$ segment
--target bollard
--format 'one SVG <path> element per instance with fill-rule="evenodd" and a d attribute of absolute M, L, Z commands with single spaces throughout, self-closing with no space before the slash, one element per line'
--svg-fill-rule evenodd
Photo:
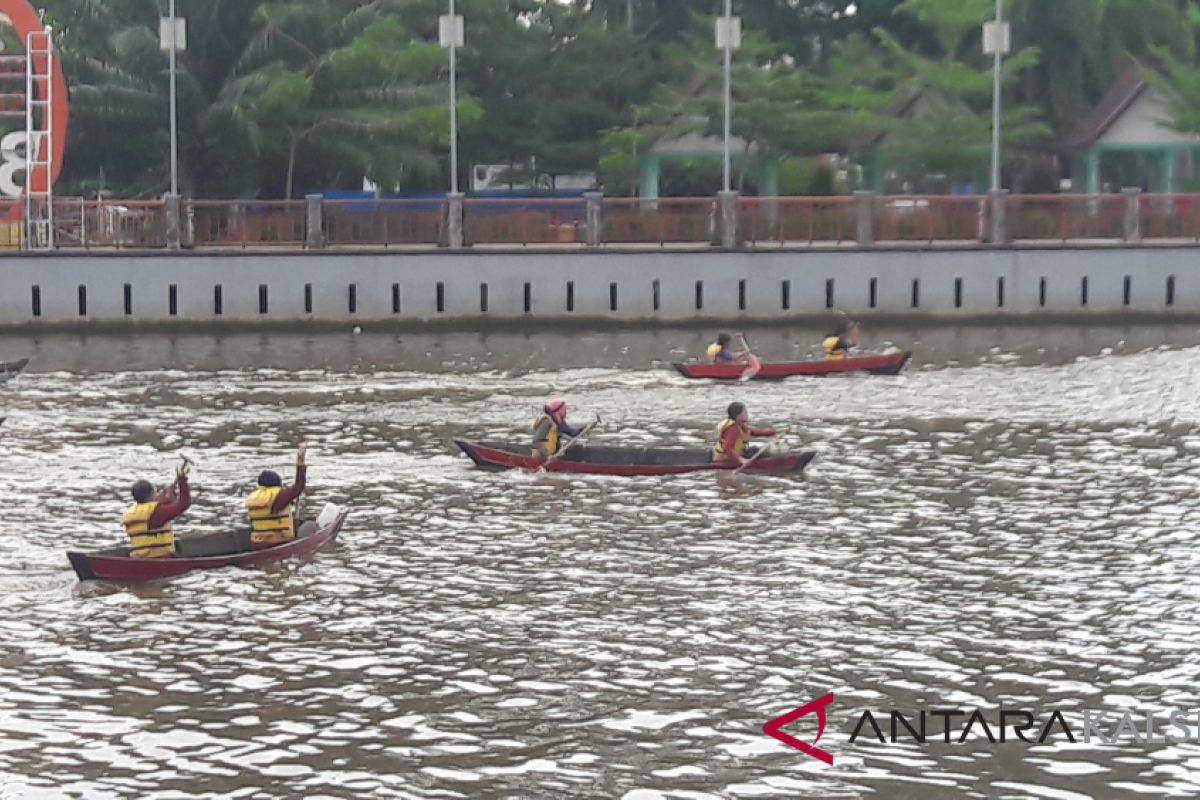
<path fill-rule="evenodd" d="M 168 250 L 175 251 L 181 249 L 182 243 L 181 199 L 179 195 L 167 193 L 164 198 L 165 234 L 166 246 Z"/>
<path fill-rule="evenodd" d="M 1008 244 L 1007 208 L 1008 190 L 997 190 L 989 192 L 990 216 L 990 222 L 989 239 L 991 244 L 996 245 Z"/>
<path fill-rule="evenodd" d="M 587 247 L 596 247 L 600 246 L 601 234 L 603 199 L 603 192 L 585 192 L 586 208 L 585 225 L 586 243 Z"/>
<path fill-rule="evenodd" d="M 325 239 L 323 227 L 323 197 L 319 194 L 306 194 L 305 198 L 306 202 L 306 229 L 305 246 L 309 249 L 322 249 L 325 245 Z"/>
<path fill-rule="evenodd" d="M 1136 243 L 1141 242 L 1142 238 L 1140 227 L 1140 203 L 1142 191 L 1140 187 L 1127 187 L 1122 189 L 1124 205 L 1123 241 L 1127 243 Z"/>
<path fill-rule="evenodd" d="M 735 249 L 740 246 L 740 240 L 738 228 L 738 215 L 737 200 L 739 193 L 735 191 L 720 191 L 718 195 L 717 230 L 717 240 L 723 249 Z"/>
<path fill-rule="evenodd" d="M 874 245 L 874 213 L 876 202 L 876 194 L 872 191 L 860 191 L 854 191 L 856 214 L 856 244 L 861 247 L 869 247 Z"/>

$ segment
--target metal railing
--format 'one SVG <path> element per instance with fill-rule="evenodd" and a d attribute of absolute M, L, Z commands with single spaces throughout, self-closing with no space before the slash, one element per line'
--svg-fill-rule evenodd
<path fill-rule="evenodd" d="M 503 244 L 527 246 L 531 244 L 568 244 L 582 241 L 579 235 L 586 224 L 586 203 L 583 199 L 565 198 L 530 198 L 512 199 L 466 198 L 463 202 L 463 227 L 465 244 Z"/>
<path fill-rule="evenodd" d="M 412 245 L 436 246 L 445 242 L 445 225 L 447 205 L 446 200 L 369 199 L 365 200 L 323 200 L 324 243 L 331 246 L 379 246 L 386 247 Z"/>
<path fill-rule="evenodd" d="M 774 198 L 754 197 L 738 198 L 738 212 L 743 240 L 750 246 L 762 246 L 768 244 L 782 246 L 855 243 L 856 239 L 856 204 L 855 197 L 796 197 Z"/>
<path fill-rule="evenodd" d="M 183 203 L 186 237 L 193 246 L 253 247 L 276 246 L 303 247 L 307 240 L 306 200 L 247 201 L 188 200 Z"/>
<path fill-rule="evenodd" d="M 593 192 L 580 198 L 492 198 L 451 196 L 420 199 L 324 199 L 314 195 L 302 200 L 173 200 L 127 201 L 56 198 L 54 212 L 56 249 L 257 248 L 445 248 L 460 240 L 465 247 L 509 246 L 602 247 L 685 247 L 712 246 L 805 248 L 891 245 L 932 248 L 959 245 L 1034 245 L 1079 243 L 1118 244 L 1143 241 L 1200 244 L 1200 195 L 1163 195 L 1127 190 L 1120 194 L 1084 195 L 881 196 L 870 193 L 831 197 L 645 198 L 607 198 Z M 5 223 L 0 222 L 0 250 L 13 251 L 25 245 L 18 205 L 11 201 Z"/>
<path fill-rule="evenodd" d="M 1122 240 L 1125 236 L 1126 199 L 1121 194 L 1101 195 L 1019 195 L 1008 198 L 1007 210 L 1009 235 L 1012 241 L 1051 241 L 1064 243 L 1073 240 Z"/>

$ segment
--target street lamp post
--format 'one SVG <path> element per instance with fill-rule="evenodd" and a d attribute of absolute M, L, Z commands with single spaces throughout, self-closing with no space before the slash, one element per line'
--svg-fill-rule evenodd
<path fill-rule="evenodd" d="M 1003 20 L 1003 0 L 996 0 L 996 12 L 994 22 L 984 24 L 984 53 L 993 55 L 993 108 L 991 164 L 991 192 L 998 192 L 1001 188 L 1001 174 L 1000 153 L 1002 86 L 1001 75 L 1003 56 L 1010 50 L 1010 27 Z"/>
<path fill-rule="evenodd" d="M 176 17 L 176 0 L 168 0 L 168 18 L 160 19 L 159 35 L 161 48 L 168 52 L 169 79 L 169 175 L 170 189 L 165 199 L 166 233 L 167 246 L 171 249 L 178 249 L 182 240 L 178 171 L 177 73 L 178 51 L 186 49 L 186 20 Z"/>
<path fill-rule="evenodd" d="M 168 51 L 169 67 L 169 125 L 170 147 L 170 195 L 178 196 L 178 150 L 177 141 L 178 137 L 177 114 L 177 52 L 181 46 L 186 47 L 186 35 L 183 28 L 183 21 L 176 18 L 176 0 L 169 0 L 168 19 L 163 30 L 160 30 L 160 39 Z M 180 43 L 181 33 L 184 41 Z"/>
<path fill-rule="evenodd" d="M 458 192 L 457 119 L 456 96 L 456 54 L 459 31 L 458 17 L 455 13 L 455 0 L 449 0 L 448 17 L 451 32 L 447 39 L 447 47 L 449 55 L 449 82 L 450 104 L 449 108 L 450 128 L 450 162 L 451 192 Z"/>
<path fill-rule="evenodd" d="M 730 174 L 731 170 L 731 72 L 732 52 L 740 46 L 740 18 L 732 17 L 732 0 L 725 0 L 724 16 L 716 21 L 716 46 L 723 51 L 723 77 L 724 81 L 723 92 L 724 107 L 723 132 L 723 192 L 729 192 L 731 188 Z"/>
<path fill-rule="evenodd" d="M 463 238 L 462 211 L 462 195 L 459 190 L 458 179 L 457 109 L 456 94 L 456 49 L 464 44 L 463 31 L 463 18 L 455 13 L 455 0 L 448 0 L 448 14 L 439 17 L 439 42 L 449 52 L 449 113 L 450 135 L 449 151 L 450 165 L 450 191 L 448 195 L 447 218 L 448 245 L 452 248 L 461 247 Z"/>

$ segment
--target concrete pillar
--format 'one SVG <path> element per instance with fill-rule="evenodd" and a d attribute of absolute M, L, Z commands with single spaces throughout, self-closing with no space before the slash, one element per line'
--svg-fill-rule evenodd
<path fill-rule="evenodd" d="M 1163 192 L 1168 195 L 1175 194 L 1175 177 L 1176 151 L 1173 149 L 1168 149 L 1162 153 L 1163 161 Z"/>
<path fill-rule="evenodd" d="M 586 226 L 586 244 L 590 247 L 598 247 L 601 242 L 603 198 L 603 192 L 585 192 L 586 210 L 585 222 Z"/>
<path fill-rule="evenodd" d="M 182 207 L 182 246 L 186 249 L 192 249 L 195 245 L 195 207 L 190 204 Z"/>
<path fill-rule="evenodd" d="M 640 169 L 639 194 L 642 199 L 657 199 L 659 195 L 659 183 L 661 162 L 659 155 L 648 155 L 643 161 Z"/>
<path fill-rule="evenodd" d="M 447 204 L 446 245 L 451 249 L 461 249 L 464 244 L 464 195 L 460 192 L 447 193 Z"/>
<path fill-rule="evenodd" d="M 1085 164 L 1087 173 L 1086 180 L 1086 191 L 1088 194 L 1095 195 L 1099 194 L 1101 190 L 1100 181 L 1100 162 L 1101 158 L 1099 149 L 1094 148 L 1086 152 L 1085 159 Z"/>
<path fill-rule="evenodd" d="M 183 235 L 182 230 L 181 199 L 179 195 L 168 194 L 164 195 L 165 236 L 166 245 L 169 250 L 179 250 L 182 245 Z"/>
<path fill-rule="evenodd" d="M 1007 207 L 1008 191 L 1003 189 L 989 192 L 990 222 L 989 240 L 991 244 L 996 245 L 1009 244 L 1007 217 Z"/>
<path fill-rule="evenodd" d="M 323 197 L 319 194 L 306 194 L 306 235 L 305 246 L 310 249 L 322 249 L 325 245 L 325 238 L 323 228 Z"/>
<path fill-rule="evenodd" d="M 1128 243 L 1141 242 L 1140 219 L 1140 201 L 1141 191 L 1140 187 L 1127 187 L 1122 189 L 1124 202 L 1123 240 Z"/>
<path fill-rule="evenodd" d="M 874 245 L 873 227 L 876 193 L 872 191 L 860 191 L 854 191 L 856 218 L 856 242 L 858 246 L 867 247 Z"/>
<path fill-rule="evenodd" d="M 735 191 L 719 191 L 718 196 L 717 219 L 717 240 L 723 249 L 734 249 L 740 246 L 740 238 L 738 228 L 738 217 L 737 200 L 739 193 Z"/>

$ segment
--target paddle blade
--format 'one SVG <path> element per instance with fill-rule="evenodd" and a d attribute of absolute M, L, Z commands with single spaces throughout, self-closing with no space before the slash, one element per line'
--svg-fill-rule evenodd
<path fill-rule="evenodd" d="M 761 361 L 753 354 L 748 354 L 748 366 L 742 373 L 739 379 L 741 381 L 748 381 L 757 375 L 761 369 Z"/>

